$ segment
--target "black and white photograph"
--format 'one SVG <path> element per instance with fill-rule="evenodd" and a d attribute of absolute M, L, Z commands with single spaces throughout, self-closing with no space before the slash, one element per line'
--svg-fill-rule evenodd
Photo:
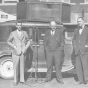
<path fill-rule="evenodd" d="M 88 0 L 0 0 L 0 88 L 88 88 Z"/>

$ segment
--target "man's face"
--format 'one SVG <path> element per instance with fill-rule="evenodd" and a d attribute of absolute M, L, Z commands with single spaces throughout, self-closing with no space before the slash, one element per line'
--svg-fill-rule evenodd
<path fill-rule="evenodd" d="M 23 23 L 17 23 L 16 26 L 19 31 L 21 30 L 22 24 Z"/>
<path fill-rule="evenodd" d="M 51 30 L 55 30 L 56 28 L 56 24 L 53 20 L 50 24 Z"/>
<path fill-rule="evenodd" d="M 78 18 L 77 22 L 78 24 L 78 26 L 82 26 L 84 23 L 83 19 L 82 18 Z"/>

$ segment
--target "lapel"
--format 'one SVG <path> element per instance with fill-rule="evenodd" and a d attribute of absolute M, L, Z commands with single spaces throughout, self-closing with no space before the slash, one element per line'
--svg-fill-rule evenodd
<path fill-rule="evenodd" d="M 81 35 L 79 34 L 81 36 L 84 36 L 86 31 L 86 27 L 85 25 L 82 31 Z"/>
<path fill-rule="evenodd" d="M 22 30 L 21 38 L 20 36 L 21 40 L 23 40 L 24 36 L 24 32 Z"/>
<path fill-rule="evenodd" d="M 49 36 L 53 36 L 51 34 L 51 30 L 48 31 Z"/>
<path fill-rule="evenodd" d="M 20 40 L 23 40 L 24 36 L 24 32 L 22 31 L 21 30 L 22 33 L 20 37 L 18 33 L 17 31 L 17 29 L 15 33 L 16 37 Z"/>
<path fill-rule="evenodd" d="M 85 35 L 86 37 L 87 31 L 87 27 L 85 25 L 84 28 L 80 36 L 79 31 L 79 30 L 78 28 L 77 34 L 80 39 L 84 40 Z"/>
<path fill-rule="evenodd" d="M 56 33 L 56 29 L 54 35 L 51 35 L 51 31 L 50 29 L 49 34 L 51 37 L 54 37 Z"/>

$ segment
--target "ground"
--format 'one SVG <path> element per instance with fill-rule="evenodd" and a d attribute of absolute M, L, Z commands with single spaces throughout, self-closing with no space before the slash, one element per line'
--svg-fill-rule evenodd
<path fill-rule="evenodd" d="M 75 75 L 74 71 L 70 72 L 66 72 L 62 74 L 64 83 L 63 85 L 58 83 L 56 80 L 55 75 L 55 73 L 52 74 L 52 81 L 47 83 L 44 83 L 43 81 L 45 78 L 45 73 L 39 73 L 39 75 L 41 79 L 37 80 L 39 81 L 37 82 L 36 83 L 34 78 L 30 78 L 30 77 L 29 73 L 24 74 L 27 76 L 25 76 L 26 82 L 25 84 L 18 83 L 18 85 L 16 86 L 13 85 L 13 79 L 7 80 L 0 78 L 0 88 L 84 88 L 88 88 L 88 87 L 84 87 L 86 86 L 84 84 L 80 85 L 75 84 L 78 82 L 76 82 L 77 80 L 76 73 Z M 34 74 L 33 75 L 34 77 Z"/>

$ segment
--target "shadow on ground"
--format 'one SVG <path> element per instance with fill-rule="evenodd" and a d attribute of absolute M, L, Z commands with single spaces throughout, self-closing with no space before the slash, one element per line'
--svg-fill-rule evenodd
<path fill-rule="evenodd" d="M 73 77 L 75 81 L 78 81 L 75 69 L 72 69 L 72 70 L 65 72 L 62 73 L 62 77 L 65 78 L 72 78 Z M 35 78 L 35 72 L 31 73 L 32 72 L 26 72 L 25 75 L 25 81 L 26 81 L 30 78 Z M 46 72 L 38 72 L 37 75 L 38 78 L 45 78 L 46 76 Z M 56 73 L 54 71 L 52 74 L 52 79 L 55 78 L 56 78 Z"/>

